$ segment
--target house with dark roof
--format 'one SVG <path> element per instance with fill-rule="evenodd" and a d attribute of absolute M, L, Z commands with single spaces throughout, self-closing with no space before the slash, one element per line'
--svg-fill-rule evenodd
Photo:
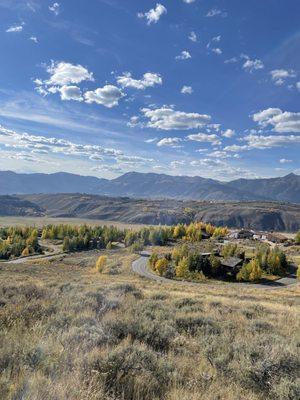
<path fill-rule="evenodd" d="M 243 264 L 243 259 L 236 257 L 229 257 L 227 258 L 222 258 L 221 261 L 221 265 L 225 271 L 230 272 L 236 273 L 239 271 Z"/>

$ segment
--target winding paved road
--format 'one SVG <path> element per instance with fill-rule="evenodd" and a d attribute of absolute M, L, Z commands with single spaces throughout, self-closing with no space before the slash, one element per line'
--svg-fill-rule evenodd
<path fill-rule="evenodd" d="M 199 283 L 184 281 L 178 281 L 161 277 L 157 275 L 148 268 L 148 262 L 149 256 L 145 255 L 139 258 L 132 263 L 132 270 L 137 274 L 144 277 L 157 282 L 162 283 L 169 283 L 181 285 L 197 286 Z M 291 276 L 289 277 L 282 278 L 276 281 L 268 282 L 264 284 L 238 283 L 229 283 L 226 285 L 233 287 L 239 287 L 241 286 L 254 288 L 273 289 L 284 288 L 291 285 L 299 285 L 296 276 Z"/>

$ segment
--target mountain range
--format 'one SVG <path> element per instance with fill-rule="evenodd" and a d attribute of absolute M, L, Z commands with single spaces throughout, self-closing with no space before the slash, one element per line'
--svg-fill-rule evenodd
<path fill-rule="evenodd" d="M 90 176 L 83 176 L 62 172 L 51 174 L 36 173 L 32 174 L 20 174 L 10 171 L 0 171 L 0 195 L 23 194 L 37 194 L 42 193 L 46 194 L 61 193 L 82 193 L 117 197 L 122 196 L 137 198 L 196 200 L 207 201 L 274 201 L 300 203 L 300 176 L 292 173 L 283 177 L 259 179 L 241 179 L 225 182 L 200 177 L 172 176 L 163 174 L 130 172 L 111 180 L 98 178 Z"/>

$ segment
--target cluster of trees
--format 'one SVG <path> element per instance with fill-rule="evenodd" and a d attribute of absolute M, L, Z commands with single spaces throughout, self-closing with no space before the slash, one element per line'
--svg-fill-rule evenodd
<path fill-rule="evenodd" d="M 202 240 L 203 235 L 217 237 L 225 236 L 228 232 L 227 228 L 219 228 L 212 225 L 200 222 L 198 223 L 192 223 L 188 225 L 180 224 L 170 227 L 145 227 L 138 230 L 123 229 L 113 226 L 97 226 L 93 227 L 86 225 L 75 226 L 71 225 L 49 225 L 43 228 L 42 235 L 42 239 L 63 240 L 63 251 L 77 251 L 95 249 L 111 248 L 113 242 L 124 242 L 126 247 L 130 247 L 134 251 L 142 250 L 145 245 L 154 245 L 165 246 L 170 240 L 196 241 Z"/>
<path fill-rule="evenodd" d="M 300 230 L 299 230 L 296 235 L 295 238 L 295 243 L 300 245 Z"/>
<path fill-rule="evenodd" d="M 174 247 L 173 251 L 163 257 L 160 257 L 154 252 L 149 259 L 149 264 L 152 269 L 161 276 L 169 278 L 173 278 L 193 280 L 202 280 L 208 277 L 213 277 L 218 276 L 221 272 L 221 263 L 219 258 L 212 254 L 209 256 L 203 255 L 198 251 L 189 249 L 187 245 L 185 245 Z"/>
<path fill-rule="evenodd" d="M 9 227 L 5 228 L 0 228 L 0 259 L 9 259 L 15 257 L 23 256 L 27 256 L 41 251 L 40 247 L 38 243 L 38 231 L 36 228 L 28 227 Z"/>
<path fill-rule="evenodd" d="M 219 255 L 212 254 L 208 255 L 202 254 L 198 251 L 189 247 L 185 244 L 180 246 L 174 247 L 172 252 L 161 257 L 154 252 L 149 259 L 149 265 L 158 275 L 173 279 L 174 278 L 190 280 L 202 280 L 208 277 L 224 277 L 228 271 L 223 267 L 221 262 L 222 258 L 236 257 L 243 261 L 242 268 L 232 270 L 238 281 L 257 281 L 261 278 L 263 274 L 283 275 L 287 272 L 289 265 L 285 253 L 277 248 L 271 249 L 267 247 L 258 248 L 255 256 L 249 261 L 245 261 L 245 253 L 236 244 L 229 244 L 224 247 Z"/>
<path fill-rule="evenodd" d="M 195 222 L 197 223 L 192 223 L 188 225 L 180 224 L 173 227 L 173 239 L 182 239 L 188 241 L 201 241 L 204 235 L 208 235 L 211 237 L 220 238 L 226 236 L 229 232 L 227 227 L 216 227 L 210 224 L 205 223 L 201 222 Z"/>
<path fill-rule="evenodd" d="M 63 240 L 63 251 L 75 251 L 109 248 L 111 247 L 111 243 L 124 240 L 125 235 L 125 231 L 113 226 L 89 226 L 85 224 L 78 226 L 66 225 L 60 224 L 62 225 L 49 225 L 45 227 L 42 232 L 42 239 Z"/>
<path fill-rule="evenodd" d="M 280 276 L 285 275 L 289 267 L 288 261 L 284 252 L 277 247 L 271 249 L 265 246 L 261 246 L 257 251 L 255 256 L 251 259 L 249 263 L 245 263 L 237 275 L 237 280 L 250 281 L 256 281 L 260 279 L 263 274 L 276 275 Z"/>

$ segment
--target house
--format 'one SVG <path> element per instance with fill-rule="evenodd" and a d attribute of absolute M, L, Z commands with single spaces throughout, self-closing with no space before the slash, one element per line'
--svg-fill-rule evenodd
<path fill-rule="evenodd" d="M 279 233 L 272 232 L 267 234 L 267 240 L 271 242 L 276 244 L 280 244 L 284 243 L 288 241 L 288 238 L 283 235 Z"/>
<path fill-rule="evenodd" d="M 225 258 L 221 259 L 221 265 L 224 269 L 229 271 L 232 272 L 236 272 L 239 270 L 243 263 L 243 260 L 239 258 L 235 257 L 228 257 L 230 258 Z"/>
<path fill-rule="evenodd" d="M 254 234 L 255 233 L 251 230 L 242 229 L 237 231 L 231 232 L 228 236 L 229 238 L 234 239 L 252 239 Z"/>

